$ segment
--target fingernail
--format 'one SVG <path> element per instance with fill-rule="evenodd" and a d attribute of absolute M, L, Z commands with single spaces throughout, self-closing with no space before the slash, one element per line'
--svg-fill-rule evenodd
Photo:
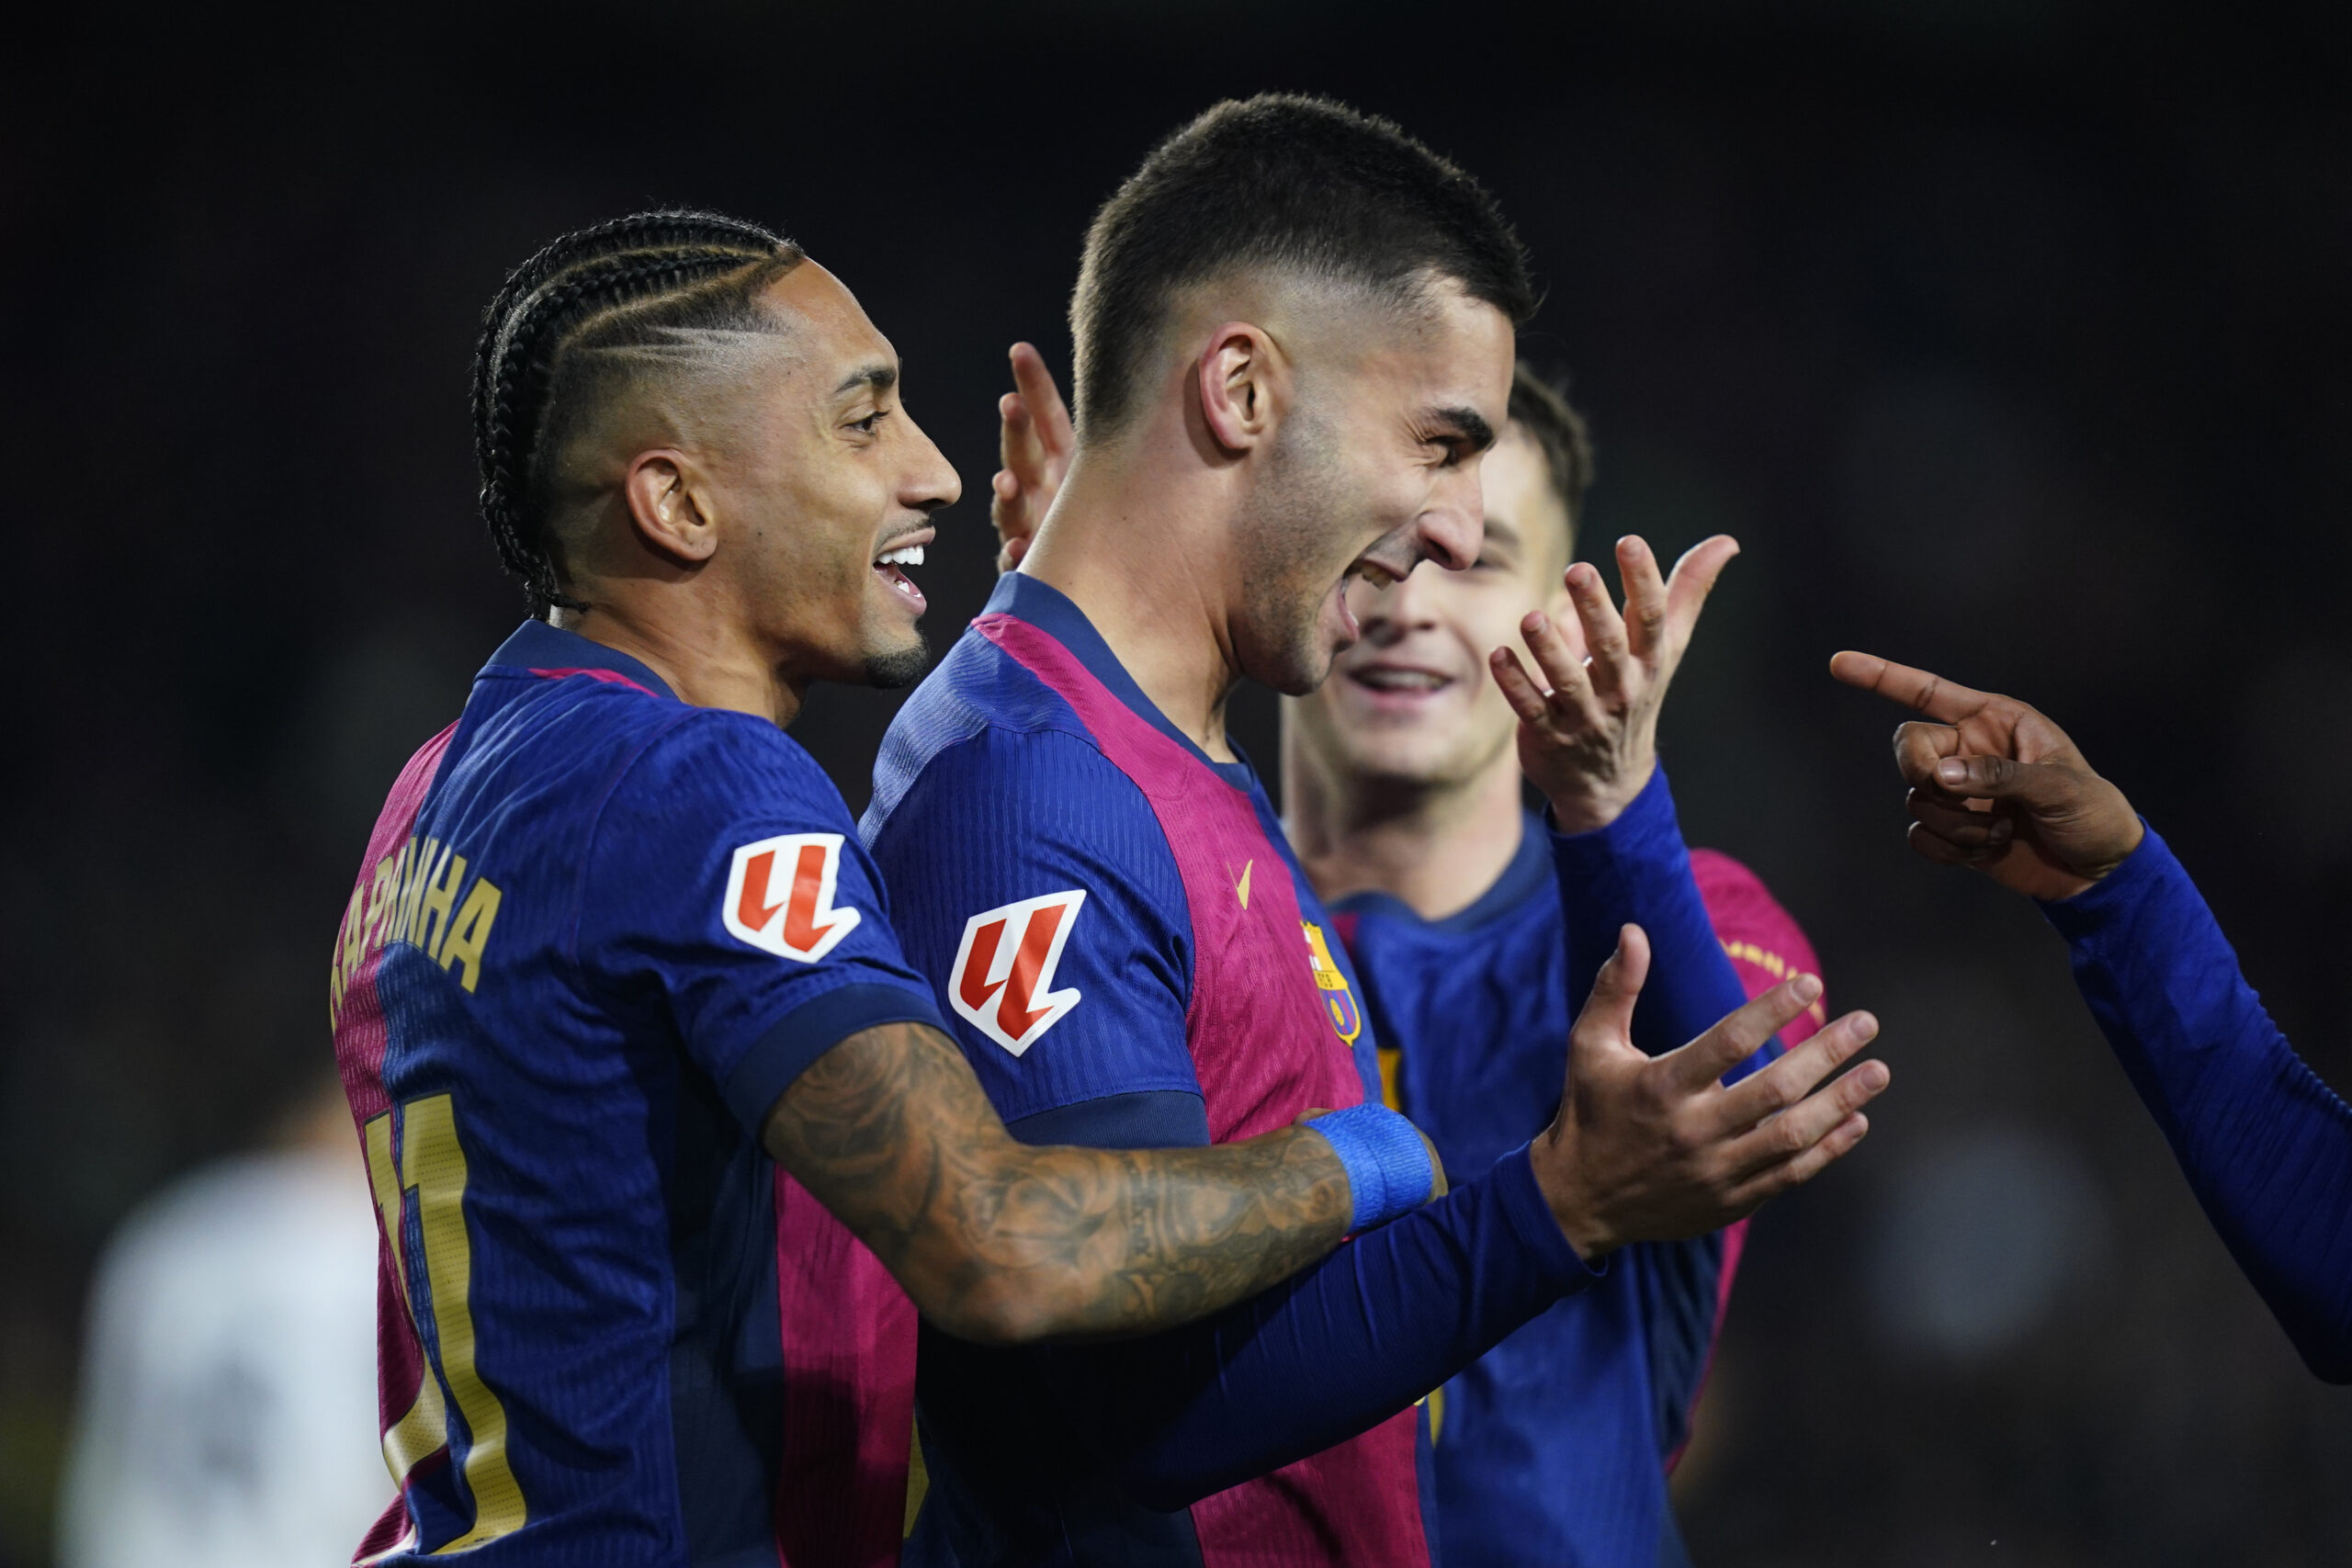
<path fill-rule="evenodd" d="M 1880 1026 L 1874 1016 L 1866 1012 L 1859 1012 L 1854 1015 L 1853 1030 L 1859 1038 L 1866 1042 L 1874 1038 L 1879 1032 Z"/>
<path fill-rule="evenodd" d="M 1819 997 L 1823 988 L 1821 979 L 1810 974 L 1801 974 L 1792 980 L 1792 994 L 1800 1003 L 1809 1004 Z"/>
<path fill-rule="evenodd" d="M 1955 784 L 1964 783 L 1968 773 L 1965 763 L 1957 759 L 1946 759 L 1938 764 L 1937 775 L 1940 783 Z"/>

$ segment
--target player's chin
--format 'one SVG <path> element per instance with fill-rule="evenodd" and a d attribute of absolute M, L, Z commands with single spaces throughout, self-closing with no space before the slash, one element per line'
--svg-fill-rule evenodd
<path fill-rule="evenodd" d="M 919 630 L 910 630 L 904 639 L 866 652 L 864 662 L 864 685 L 879 690 L 898 690 L 912 685 L 921 680 L 931 665 L 930 649 Z"/>

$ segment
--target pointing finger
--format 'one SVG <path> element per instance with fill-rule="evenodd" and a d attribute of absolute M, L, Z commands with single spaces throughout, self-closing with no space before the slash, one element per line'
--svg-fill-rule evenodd
<path fill-rule="evenodd" d="M 1873 655 L 1849 650 L 1834 655 L 1830 664 L 1831 674 L 1845 684 L 1878 694 L 1946 724 L 1956 724 L 1974 715 L 1996 699 L 1990 694 L 1948 682 L 1931 673 Z"/>

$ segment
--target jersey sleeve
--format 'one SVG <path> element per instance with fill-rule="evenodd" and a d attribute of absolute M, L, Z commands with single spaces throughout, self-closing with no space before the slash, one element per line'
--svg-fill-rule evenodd
<path fill-rule="evenodd" d="M 888 1021 L 941 1024 L 929 987 L 904 960 L 878 878 L 837 791 L 808 754 L 774 727 L 750 716 L 706 710 L 686 718 L 647 747 L 616 782 L 599 815 L 583 861 L 574 953 L 587 975 L 638 997 L 659 991 L 692 1058 L 717 1082 L 734 1113 L 756 1134 L 777 1099 L 812 1061 L 850 1035 Z"/>
<path fill-rule="evenodd" d="M 1615 950 L 1623 924 L 1642 926 L 1652 948 L 1648 977 L 1635 1007 L 1632 1031 L 1634 1043 L 1653 1056 L 1681 1047 L 1749 999 L 1715 933 L 1699 888 L 1661 763 L 1634 802 L 1606 828 L 1574 835 L 1552 834 L 1552 845 L 1566 924 L 1569 1008 L 1572 1018 L 1582 1009 L 1600 967 Z M 1768 1045 L 1724 1076 L 1734 1082 L 1770 1061 Z"/>
<path fill-rule="evenodd" d="M 908 957 L 933 987 L 941 1008 L 998 1111 L 1009 1123 L 1093 1102 L 1136 1095 L 1201 1095 L 1185 1033 L 1192 973 L 1191 923 L 1180 874 L 1159 819 L 1134 782 L 1082 737 L 1057 730 L 1022 731 L 990 727 L 936 753 L 873 836 L 876 860 L 895 895 Z"/>
<path fill-rule="evenodd" d="M 2352 1110 L 2304 1064 L 2265 1010 L 2204 899 L 2165 842 L 2149 828 L 2141 845 L 2106 877 L 2075 897 L 2042 906 L 2045 916 L 2069 944 L 2075 978 L 2090 1010 L 2169 1144 L 2211 1223 L 2315 1375 L 2333 1382 L 2352 1382 Z"/>
<path fill-rule="evenodd" d="M 1748 1226 L 1744 1220 L 1721 1232 L 1675 1243 L 1646 1243 L 1632 1248 L 1626 1266 L 1635 1273 L 1646 1324 L 1652 1389 L 1661 1459 L 1670 1467 L 1680 1456 L 1723 1325 Z M 1750 1000 L 1795 973 L 1821 974 L 1816 955 L 1806 934 L 1755 873 L 1736 860 L 1717 852 L 1699 848 L 1689 852 L 1691 874 L 1715 936 Z M 1767 1060 L 1814 1033 L 1826 1016 L 1822 998 L 1758 1053 Z"/>

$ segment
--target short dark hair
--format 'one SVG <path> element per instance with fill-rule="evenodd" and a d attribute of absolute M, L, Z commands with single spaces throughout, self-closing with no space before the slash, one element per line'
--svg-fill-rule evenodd
<path fill-rule="evenodd" d="M 1542 452 L 1552 486 L 1564 502 L 1568 515 L 1572 557 L 1574 536 L 1582 520 L 1584 500 L 1594 475 L 1593 453 L 1587 423 L 1567 400 L 1564 385 L 1541 374 L 1522 359 L 1516 364 L 1508 408 L 1510 420 L 1524 428 Z"/>
<path fill-rule="evenodd" d="M 646 211 L 563 235 L 514 269 L 485 311 L 474 367 L 473 412 L 482 513 L 506 570 L 521 582 L 535 617 L 555 606 L 587 607 L 563 592 L 560 546 L 548 532 L 546 454 L 587 392 L 581 350 L 650 346 L 692 329 L 775 330 L 757 304 L 758 292 L 804 259 L 795 243 L 752 223 L 705 211 Z"/>
<path fill-rule="evenodd" d="M 1071 309 L 1076 417 L 1081 431 L 1108 435 L 1130 414 L 1144 355 L 1163 326 L 1175 291 L 1239 266 L 1279 265 L 1384 292 L 1410 304 L 1426 274 L 1437 273 L 1522 326 L 1538 304 L 1525 252 L 1491 196 L 1466 174 L 1385 119 L 1366 116 L 1331 100 L 1292 95 L 1266 95 L 1216 105 L 1160 143 L 1101 209 L 1091 227 Z"/>

